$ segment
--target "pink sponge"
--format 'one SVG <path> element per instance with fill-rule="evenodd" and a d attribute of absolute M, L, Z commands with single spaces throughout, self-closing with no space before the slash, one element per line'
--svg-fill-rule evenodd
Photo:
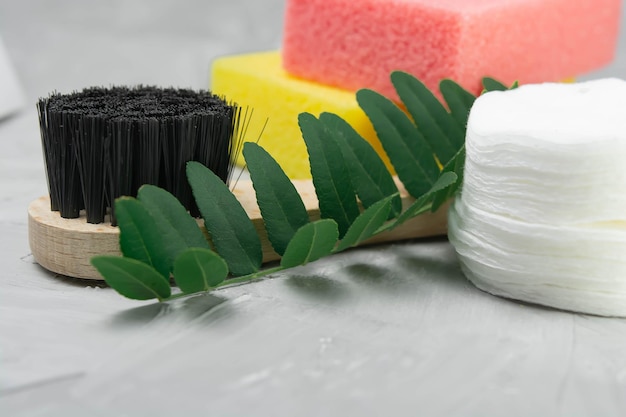
<path fill-rule="evenodd" d="M 288 0 L 285 23 L 283 50 L 284 68 L 295 76 L 348 89 L 371 88 L 391 97 L 396 97 L 388 77 L 393 70 L 404 70 L 422 80 L 431 89 L 436 87 L 442 78 L 452 78 L 474 93 L 480 92 L 480 78 L 490 75 L 508 84 L 516 80 L 522 83 L 556 81 L 582 74 L 606 64 L 613 58 L 618 32 L 621 0 L 342 0 Z"/>

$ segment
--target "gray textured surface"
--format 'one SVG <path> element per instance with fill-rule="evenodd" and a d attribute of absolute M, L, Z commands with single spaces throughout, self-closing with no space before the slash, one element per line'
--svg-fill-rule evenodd
<path fill-rule="evenodd" d="M 626 414 L 626 321 L 571 314 L 494 298 L 475 289 L 462 276 L 450 245 L 445 240 L 396 244 L 352 251 L 257 283 L 223 290 L 163 306 L 138 303 L 121 298 L 108 289 L 56 277 L 34 264 L 27 243 L 26 207 L 31 200 L 46 193 L 36 114 L 32 105 L 16 116 L 0 122 L 0 226 L 0 261 L 0 415 L 13 416 L 257 415 L 278 416 L 307 415 L 618 416 Z M 283 1 L 222 1 L 27 1 L 1 0 L 0 5 L 0 32 L 21 79 L 29 103 L 53 90 L 66 91 L 92 85 L 148 83 L 200 88 L 207 85 L 209 61 L 217 55 L 275 48 L 280 44 Z M 611 67 L 588 76 L 626 76 L 626 36 L 622 33 L 617 60 Z"/>

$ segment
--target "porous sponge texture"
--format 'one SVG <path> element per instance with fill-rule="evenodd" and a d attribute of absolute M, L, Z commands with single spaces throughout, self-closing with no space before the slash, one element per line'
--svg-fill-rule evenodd
<path fill-rule="evenodd" d="M 394 70 L 403 70 L 423 81 L 431 89 L 435 89 L 442 78 L 452 78 L 474 94 L 480 93 L 480 78 L 490 76 L 509 84 L 517 80 L 521 83 L 556 81 L 582 74 L 607 64 L 613 58 L 618 34 L 621 0 L 465 0 L 287 0 L 283 45 L 284 66 L 287 71 L 300 77 L 348 89 L 371 88 L 389 97 L 397 97 L 389 80 L 389 74 Z"/>
<path fill-rule="evenodd" d="M 382 147 L 367 117 L 357 104 L 354 92 L 340 89 L 292 77 L 283 70 L 280 53 L 276 51 L 222 57 L 215 60 L 212 65 L 211 88 L 213 93 L 224 96 L 243 107 L 247 107 L 253 111 L 245 140 L 255 142 L 263 130 L 259 144 L 272 155 L 292 179 L 311 178 L 307 150 L 298 125 L 298 115 L 303 112 L 308 112 L 316 116 L 323 112 L 335 113 L 344 119 L 372 145 L 379 154 L 383 155 Z M 243 165 L 244 161 L 240 155 L 238 164 Z M 267 119 L 267 126 L 263 129 Z"/>

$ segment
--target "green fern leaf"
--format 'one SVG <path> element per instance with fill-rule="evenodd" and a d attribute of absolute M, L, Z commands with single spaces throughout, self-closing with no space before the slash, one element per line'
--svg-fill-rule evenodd
<path fill-rule="evenodd" d="M 420 132 L 406 115 L 391 101 L 378 93 L 365 89 L 357 92 L 357 101 L 372 123 L 385 151 L 407 191 L 413 196 L 417 198 L 429 190 L 436 181 L 439 174 L 439 169 L 428 144 Z"/>
<path fill-rule="evenodd" d="M 171 267 L 180 253 L 190 247 L 209 248 L 209 244 L 204 236 L 195 219 L 191 217 L 184 207 L 175 196 L 163 189 L 152 185 L 144 185 L 139 189 L 137 198 L 146 208 L 150 214 L 156 221 L 156 230 L 160 235 L 161 240 L 166 250 L 169 261 Z"/>
<path fill-rule="evenodd" d="M 171 291 L 169 281 L 165 278 L 153 267 L 135 259 L 125 257 L 107 256 L 96 256 L 91 259 L 91 263 L 104 278 L 106 283 L 122 295 L 128 298 L 140 300 L 146 300 L 156 298 L 161 301 L 170 297 Z"/>
<path fill-rule="evenodd" d="M 392 203 L 392 199 L 396 196 L 390 196 L 372 205 L 362 213 L 354 222 L 348 230 L 345 236 L 339 243 L 335 251 L 339 252 L 359 244 L 373 236 L 388 218 Z"/>
<path fill-rule="evenodd" d="M 356 197 L 340 148 L 329 133 L 326 127 L 314 116 L 308 113 L 301 113 L 298 119 L 299 125 L 308 151 L 312 178 L 316 193 L 318 198 L 321 217 L 333 219 L 337 223 L 339 230 L 339 236 L 342 237 L 359 214 L 359 209 L 357 204 Z"/>
<path fill-rule="evenodd" d="M 398 193 L 397 187 L 390 173 L 380 157 L 368 142 L 345 121 L 337 115 L 329 113 L 322 113 L 319 120 L 325 125 L 341 149 L 350 176 L 351 182 L 363 206 L 367 208 L 381 200 Z M 392 199 L 391 212 L 392 217 L 398 216 L 402 208 L 401 198 L 397 195 Z"/>
<path fill-rule="evenodd" d="M 446 79 L 441 81 L 439 88 L 450 110 L 450 113 L 456 121 L 458 126 L 462 129 L 464 135 L 470 110 L 476 98 L 477 97 L 464 89 L 458 84 L 452 80 Z"/>
<path fill-rule="evenodd" d="M 405 72 L 398 71 L 391 73 L 391 80 L 397 92 L 429 146 L 442 164 L 446 164 L 456 153 L 459 147 L 463 144 L 465 132 L 456 122 L 430 90 L 420 81 Z"/>
<path fill-rule="evenodd" d="M 243 152 L 255 191 L 256 197 L 269 239 L 274 249 L 279 255 L 283 255 L 287 245 L 297 230 L 309 222 L 308 214 L 300 196 L 292 183 L 278 164 L 271 155 L 258 145 L 252 142 L 246 142 L 244 146 Z"/>
<path fill-rule="evenodd" d="M 262 262 L 262 249 L 260 240 L 252 222 L 239 202 L 223 181 L 207 168 L 198 162 L 187 162 L 187 173 L 189 182 L 208 231 L 216 250 L 226 261 L 232 274 L 237 276 L 249 274 L 258 271 Z"/>
<path fill-rule="evenodd" d="M 465 159 L 465 146 L 463 146 L 449 163 L 442 169 L 442 176 L 448 173 L 454 173 L 457 177 L 457 181 L 442 189 L 437 191 L 433 197 L 432 207 L 431 209 L 433 213 L 440 208 L 444 203 L 458 192 L 462 185 Z"/>
<path fill-rule="evenodd" d="M 203 291 L 207 291 L 224 281 L 228 274 L 228 267 L 225 261 L 221 257 L 211 250 L 203 248 L 190 248 L 183 251 L 175 261 L 173 271 L 174 278 L 181 291 L 187 294 Z"/>
<path fill-rule="evenodd" d="M 339 234 L 337 223 L 331 219 L 322 219 L 311 223 L 302 227 L 298 230 L 289 244 L 281 261 L 281 267 L 285 268 L 289 268 L 305 264 L 314 261 L 330 254 L 337 242 Z"/>
<path fill-rule="evenodd" d="M 123 255 L 127 258 L 131 258 L 142 262 L 152 267 L 162 275 L 165 279 L 169 279 L 172 264 L 170 262 L 155 220 L 141 202 L 134 198 L 128 197 L 120 197 L 115 202 L 115 208 L 118 224 L 120 231 L 120 248 Z"/>

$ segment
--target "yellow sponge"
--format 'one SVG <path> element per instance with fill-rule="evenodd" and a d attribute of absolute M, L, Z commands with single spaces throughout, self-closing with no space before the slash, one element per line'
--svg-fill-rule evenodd
<path fill-rule="evenodd" d="M 214 60 L 212 68 L 212 92 L 221 95 L 243 107 L 249 107 L 253 112 L 245 140 L 256 141 L 267 119 L 267 125 L 259 142 L 278 162 L 290 178 L 310 178 L 310 172 L 305 144 L 298 126 L 298 115 L 303 112 L 308 112 L 318 116 L 322 112 L 329 112 L 337 114 L 345 120 L 356 130 L 383 156 L 383 151 L 369 120 L 357 104 L 354 91 L 343 90 L 292 77 L 282 69 L 281 56 L 278 51 L 224 57 Z M 241 156 L 237 163 L 244 164 Z M 385 161 L 389 167 L 388 160 L 384 156 Z"/>

